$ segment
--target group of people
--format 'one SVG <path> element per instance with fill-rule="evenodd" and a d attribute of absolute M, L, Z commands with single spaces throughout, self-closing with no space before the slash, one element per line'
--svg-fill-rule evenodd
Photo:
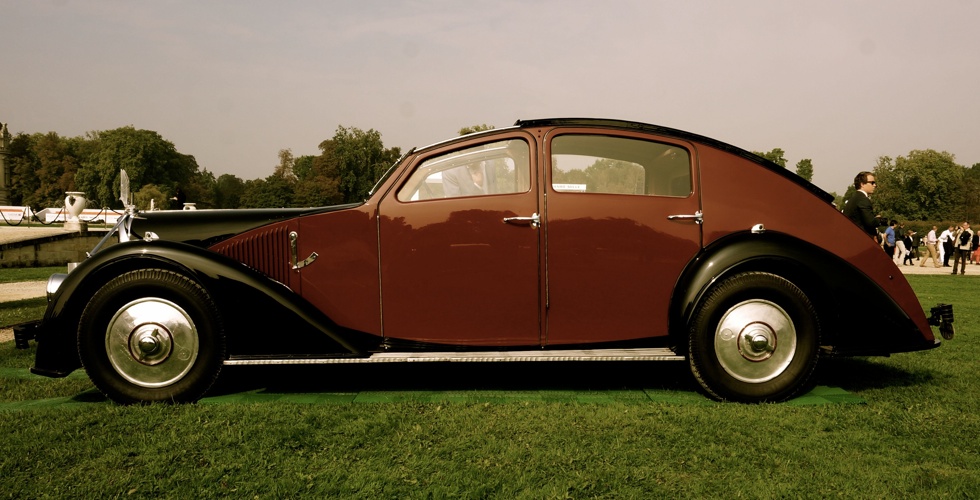
<path fill-rule="evenodd" d="M 855 191 L 845 203 L 843 213 L 860 227 L 870 236 L 877 240 L 898 265 L 904 264 L 911 265 L 913 256 L 917 258 L 918 252 L 914 231 L 903 231 L 904 226 L 891 219 L 883 234 L 878 234 L 878 228 L 882 222 L 881 216 L 874 213 L 870 197 L 875 191 L 877 185 L 874 175 L 870 172 L 865 171 L 859 173 L 854 180 Z M 980 262 L 980 233 L 975 234 L 967 221 L 963 222 L 958 229 L 952 225 L 938 236 L 936 234 L 938 227 L 934 226 L 922 240 L 926 246 L 928 254 L 920 263 L 920 267 L 924 267 L 931 257 L 934 267 L 949 266 L 949 258 L 953 258 L 952 274 L 965 274 L 967 262 Z"/>
<path fill-rule="evenodd" d="M 885 251 L 895 261 L 896 265 L 912 265 L 913 257 L 918 255 L 918 246 L 914 237 L 916 232 L 911 230 L 907 231 L 904 228 L 904 224 L 900 224 L 895 220 L 891 220 L 887 229 L 881 235 L 881 243 Z"/>

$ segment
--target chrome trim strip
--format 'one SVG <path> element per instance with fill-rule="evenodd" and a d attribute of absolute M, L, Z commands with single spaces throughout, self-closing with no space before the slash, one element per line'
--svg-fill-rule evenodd
<path fill-rule="evenodd" d="M 666 348 L 650 348 L 648 349 L 602 349 L 580 350 L 511 351 L 460 352 L 387 352 L 375 353 L 368 357 L 307 358 L 285 359 L 229 359 L 224 361 L 224 366 L 267 365 L 299 365 L 384 363 L 407 362 L 522 362 L 545 361 L 683 361 L 686 357 L 678 355 Z"/>

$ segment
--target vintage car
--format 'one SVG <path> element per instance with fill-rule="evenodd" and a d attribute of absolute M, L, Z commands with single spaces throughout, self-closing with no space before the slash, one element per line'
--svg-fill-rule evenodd
<path fill-rule="evenodd" d="M 835 208 L 831 196 L 788 170 L 731 145 L 683 131 L 641 123 L 594 119 L 541 119 L 455 138 L 406 153 L 378 182 L 364 202 L 324 208 L 131 212 L 115 226 L 120 244 L 100 245 L 68 274 L 53 275 L 48 285 L 48 307 L 41 322 L 17 330 L 19 343 L 37 339 L 34 373 L 59 378 L 82 366 L 96 386 L 115 402 L 193 402 L 208 392 L 223 366 L 431 361 L 685 360 L 707 395 L 722 400 L 753 402 L 786 400 L 810 388 L 819 358 L 834 355 L 883 355 L 934 348 L 940 344 L 930 325 L 952 336 L 952 305 L 939 305 L 928 319 L 904 276 L 878 246 Z"/>

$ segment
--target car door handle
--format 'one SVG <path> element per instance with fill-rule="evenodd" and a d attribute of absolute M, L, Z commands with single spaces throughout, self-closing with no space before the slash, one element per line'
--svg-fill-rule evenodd
<path fill-rule="evenodd" d="M 310 264 L 316 260 L 319 255 L 315 252 L 311 253 L 311 255 L 302 261 L 298 261 L 298 233 L 294 231 L 289 233 L 290 245 L 290 262 L 292 270 L 298 270 Z"/>
<path fill-rule="evenodd" d="M 668 215 L 667 220 L 694 220 L 698 224 L 703 224 L 703 216 L 702 211 L 698 210 L 693 214 Z"/>
<path fill-rule="evenodd" d="M 538 213 L 534 213 L 531 217 L 506 217 L 502 219 L 504 223 L 519 225 L 529 225 L 534 228 L 538 228 L 540 225 L 540 217 Z"/>

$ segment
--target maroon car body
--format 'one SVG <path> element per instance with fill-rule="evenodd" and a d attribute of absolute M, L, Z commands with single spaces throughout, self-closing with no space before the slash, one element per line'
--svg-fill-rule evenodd
<path fill-rule="evenodd" d="M 47 314 L 34 333 L 39 345 L 34 373 L 60 377 L 83 364 L 99 388 L 118 401 L 193 400 L 203 395 L 223 365 L 424 360 L 686 359 L 707 393 L 722 400 L 779 401 L 806 389 L 821 355 L 883 355 L 938 347 L 930 323 L 951 329 L 952 312 L 928 318 L 901 272 L 875 243 L 838 211 L 829 195 L 785 169 L 738 148 L 691 133 L 642 123 L 588 119 L 517 121 L 516 126 L 468 135 L 409 152 L 380 180 L 364 203 L 315 209 L 170 212 L 141 213 L 125 231 L 130 241 L 99 251 L 53 285 Z M 135 303 L 139 295 L 165 309 L 163 321 Z M 167 375 L 157 378 L 152 371 L 173 364 Z M 193 360 L 174 361 L 182 351 Z"/>

